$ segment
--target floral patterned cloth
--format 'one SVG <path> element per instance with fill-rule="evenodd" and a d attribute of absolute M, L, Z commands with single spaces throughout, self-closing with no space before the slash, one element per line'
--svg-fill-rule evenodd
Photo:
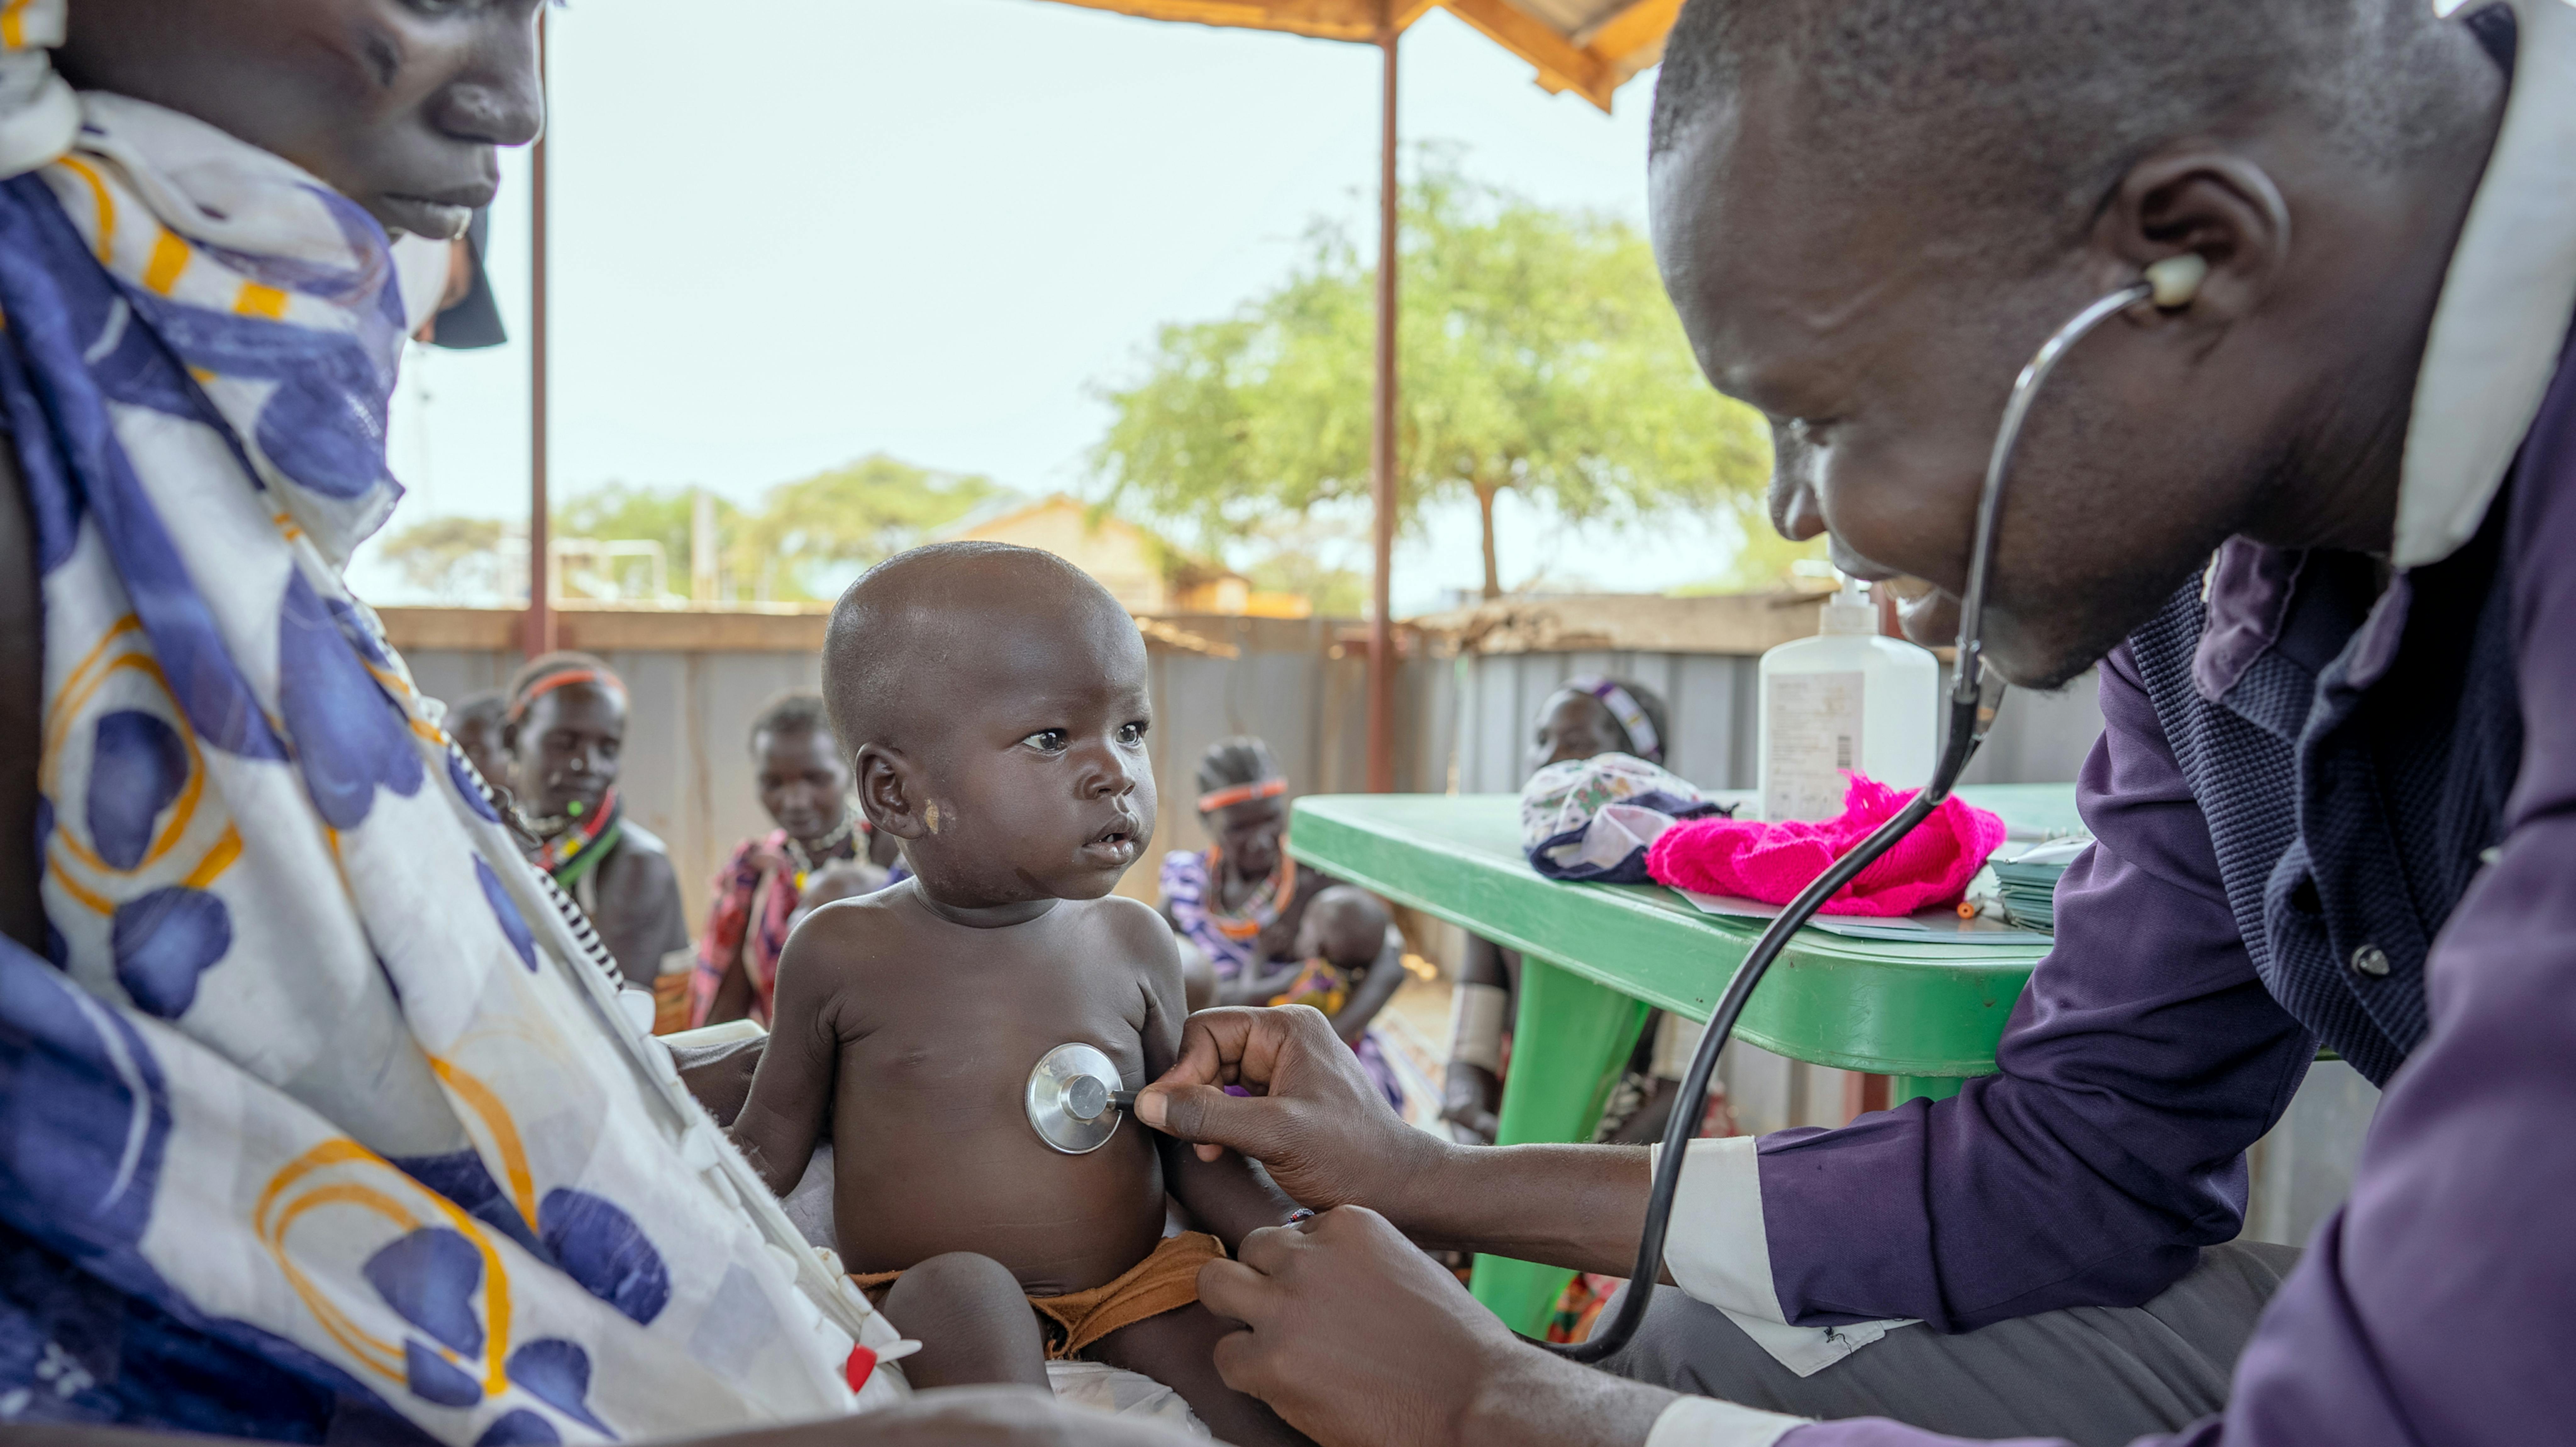
<path fill-rule="evenodd" d="M 384 465 L 384 419 L 404 329 L 383 233 L 366 214 L 293 166 L 175 112 L 90 94 L 69 150 L 0 185 L 0 402 L 36 529 L 45 647 L 40 839 L 51 961 L 0 941 L 0 1398 L 19 1420 L 108 1420 L 296 1438 L 355 1411 L 390 1436 L 492 1446 L 677 1435 L 852 1411 L 851 1376 L 895 1336 L 801 1240 L 632 1020 L 604 955 L 526 860 L 340 570 L 400 496 Z M 60 35 L 61 0 L 8 6 L 0 81 L 19 83 L 28 47 Z M 901 1391 L 871 1379 L 861 1401 Z"/>

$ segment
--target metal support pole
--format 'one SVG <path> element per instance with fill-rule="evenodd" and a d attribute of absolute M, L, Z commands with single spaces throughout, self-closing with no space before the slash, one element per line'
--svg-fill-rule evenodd
<path fill-rule="evenodd" d="M 552 651 L 557 647 L 557 622 L 550 598 L 550 554 L 548 452 L 548 142 L 542 133 L 531 148 L 531 212 L 530 359 L 531 479 L 528 572 L 529 598 L 524 620 L 522 651 L 528 658 Z M 551 106 L 546 86 L 546 18 L 539 10 L 538 54 L 541 94 Z"/>
<path fill-rule="evenodd" d="M 1391 623 L 1391 559 L 1397 516 L 1397 339 L 1399 208 L 1398 147 L 1398 32 L 1389 19 L 1378 35 L 1382 56 L 1380 243 L 1377 276 L 1372 478 L 1374 514 L 1374 560 L 1367 691 L 1367 785 L 1370 792 L 1391 792 L 1394 787 L 1393 693 L 1395 674 L 1394 640 Z"/>

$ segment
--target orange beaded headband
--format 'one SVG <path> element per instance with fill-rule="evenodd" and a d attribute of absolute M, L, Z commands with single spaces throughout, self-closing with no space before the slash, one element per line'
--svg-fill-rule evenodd
<path fill-rule="evenodd" d="M 626 688 L 617 676 L 605 670 L 582 668 L 549 674 L 529 685 L 526 692 L 511 704 L 506 718 L 514 725 L 522 720 L 537 698 L 551 691 L 578 684 L 594 684 L 617 694 L 622 704 L 627 694 Z"/>
<path fill-rule="evenodd" d="M 1202 794 L 1197 800 L 1197 809 L 1203 814 L 1244 802 L 1280 796 L 1287 791 L 1287 781 L 1281 776 L 1255 782 L 1236 785 Z"/>

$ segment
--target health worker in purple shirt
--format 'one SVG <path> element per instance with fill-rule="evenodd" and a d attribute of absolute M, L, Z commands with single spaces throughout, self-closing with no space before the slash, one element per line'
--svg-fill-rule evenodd
<path fill-rule="evenodd" d="M 1652 124 L 1652 225 L 1665 280 L 1706 375 L 1773 421 L 1775 523 L 1864 578 L 1911 578 L 1908 630 L 1938 642 L 1963 591 L 1980 479 L 2015 372 L 2070 316 L 2150 274 L 2197 280 L 2120 311 L 2074 348 L 2036 400 L 2005 497 L 1984 639 L 2012 683 L 2044 689 L 2098 665 L 2106 727 L 2078 787 L 2095 843 L 2060 886 L 2057 943 L 2011 1014 L 1992 1075 L 1843 1127 L 1691 1144 L 1658 1293 L 1638 1338 L 1597 1372 L 1520 1343 L 1415 1249 L 1416 1243 L 1624 1273 L 1646 1216 L 1650 1152 L 1588 1145 L 1461 1148 L 1400 1126 L 1311 1019 L 1231 1010 L 1194 1016 L 1182 1064 L 1138 1103 L 1147 1123 L 1248 1152 L 1319 1216 L 1205 1269 L 1202 1299 L 1250 1327 L 1220 1353 L 1224 1373 L 1322 1443 L 1909 1447 L 1971 1439 L 2355 1447 L 2576 1440 L 2576 1231 L 2576 534 L 2576 8 L 2550 0 L 1691 0 L 1668 39 Z M 2303 1251 L 2242 1244 L 2249 1147 L 2278 1119 L 2322 1048 L 2386 1090 L 2349 1199 Z"/>

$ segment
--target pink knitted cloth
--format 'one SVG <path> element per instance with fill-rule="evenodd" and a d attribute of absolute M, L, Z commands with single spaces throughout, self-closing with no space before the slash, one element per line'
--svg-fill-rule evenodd
<path fill-rule="evenodd" d="M 1655 839 L 1648 851 L 1647 870 L 1654 881 L 1695 891 L 1783 905 L 1914 797 L 1853 772 L 1843 814 L 1831 820 L 1770 823 L 1712 817 L 1676 824 Z M 1901 916 L 1959 900 L 1974 874 L 2006 837 L 2006 826 L 1997 815 L 1968 805 L 1955 796 L 1945 799 L 1925 821 L 1823 905 L 1823 914 Z"/>

